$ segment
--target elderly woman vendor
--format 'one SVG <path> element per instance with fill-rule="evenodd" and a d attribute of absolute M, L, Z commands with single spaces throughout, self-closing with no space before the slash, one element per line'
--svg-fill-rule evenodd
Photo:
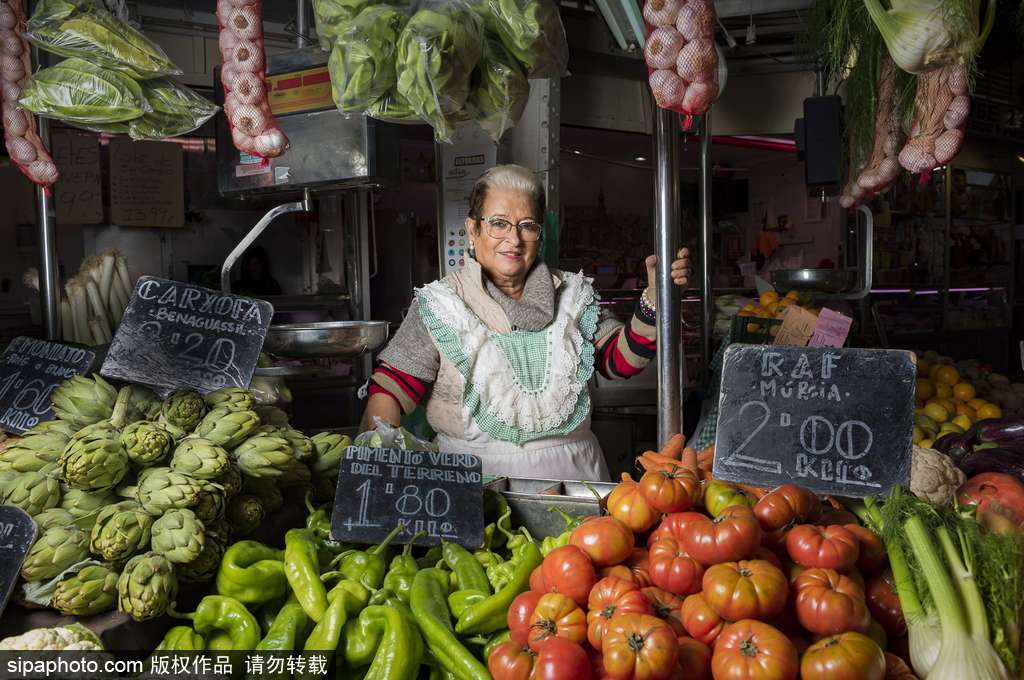
<path fill-rule="evenodd" d="M 427 421 L 438 434 L 436 444 L 441 451 L 471 452 L 481 457 L 485 474 L 560 479 L 602 480 L 609 478 L 604 456 L 590 426 L 591 405 L 588 384 L 595 368 L 606 378 L 628 378 L 640 372 L 655 355 L 655 316 L 653 286 L 656 257 L 647 257 L 648 283 L 628 326 L 600 309 L 591 281 L 583 275 L 553 270 L 537 260 L 545 208 L 544 188 L 528 169 L 506 164 L 487 171 L 473 186 L 466 226 L 471 257 L 463 269 L 416 290 L 414 303 L 393 339 L 379 357 L 379 364 L 372 375 L 363 428 L 372 427 L 374 416 L 394 425 L 426 398 Z M 683 249 L 670 267 L 675 284 L 685 285 L 690 271 L 687 250 Z"/>

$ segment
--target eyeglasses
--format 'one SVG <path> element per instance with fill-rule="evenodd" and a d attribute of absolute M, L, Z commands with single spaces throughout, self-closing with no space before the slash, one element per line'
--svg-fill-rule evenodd
<path fill-rule="evenodd" d="M 505 239 L 510 235 L 513 229 L 517 229 L 520 239 L 525 242 L 535 242 L 540 240 L 543 233 L 543 226 L 532 220 L 524 220 L 515 224 L 501 217 L 493 216 L 486 218 L 478 218 L 478 221 L 485 225 L 487 233 L 493 239 Z"/>

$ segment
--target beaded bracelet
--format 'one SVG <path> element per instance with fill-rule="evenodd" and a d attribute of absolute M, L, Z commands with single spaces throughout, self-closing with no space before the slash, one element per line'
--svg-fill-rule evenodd
<path fill-rule="evenodd" d="M 652 319 L 656 317 L 656 309 L 647 296 L 647 290 L 645 289 L 642 293 L 639 300 L 639 304 L 642 315 Z"/>

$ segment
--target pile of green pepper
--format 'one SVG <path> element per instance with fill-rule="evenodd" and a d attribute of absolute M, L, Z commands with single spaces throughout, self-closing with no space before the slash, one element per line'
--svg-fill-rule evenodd
<path fill-rule="evenodd" d="M 420 677 L 461 680 L 489 679 L 485 651 L 507 637 L 506 614 L 515 597 L 529 588 L 529 576 L 542 560 L 541 548 L 525 529 L 512 530 L 509 507 L 500 493 L 485 492 L 485 545 L 475 552 L 451 542 L 417 549 L 424 533 L 407 537 L 401 551 L 390 546 L 404 531 L 398 526 L 381 544 L 366 549 L 334 543 L 329 536 L 330 508 L 311 508 L 306 527 L 286 532 L 283 550 L 251 541 L 239 541 L 226 550 L 216 578 L 217 593 L 203 598 L 193 614 L 172 614 L 191 621 L 192 625 L 172 627 L 158 647 L 159 652 L 222 651 L 257 651 L 267 653 L 318 653 L 332 662 L 337 677 L 371 680 L 413 680 Z"/>

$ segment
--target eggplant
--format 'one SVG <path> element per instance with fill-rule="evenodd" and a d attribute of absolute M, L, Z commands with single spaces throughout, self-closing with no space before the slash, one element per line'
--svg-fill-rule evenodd
<path fill-rule="evenodd" d="M 978 440 L 984 443 L 992 443 L 1004 445 L 1019 441 L 1024 442 L 1024 418 L 1011 418 L 1009 419 L 998 419 L 984 420 L 977 423 L 972 429 L 977 431 Z"/>
<path fill-rule="evenodd" d="M 968 455 L 959 462 L 958 466 L 965 474 L 969 478 L 984 472 L 998 472 L 1010 475 L 1024 483 L 1024 451 L 1007 448 L 987 448 Z"/>
<path fill-rule="evenodd" d="M 974 436 L 972 432 L 968 431 L 964 433 L 948 433 L 936 440 L 932 448 L 946 454 L 956 462 L 958 462 L 971 452 L 974 440 Z"/>

